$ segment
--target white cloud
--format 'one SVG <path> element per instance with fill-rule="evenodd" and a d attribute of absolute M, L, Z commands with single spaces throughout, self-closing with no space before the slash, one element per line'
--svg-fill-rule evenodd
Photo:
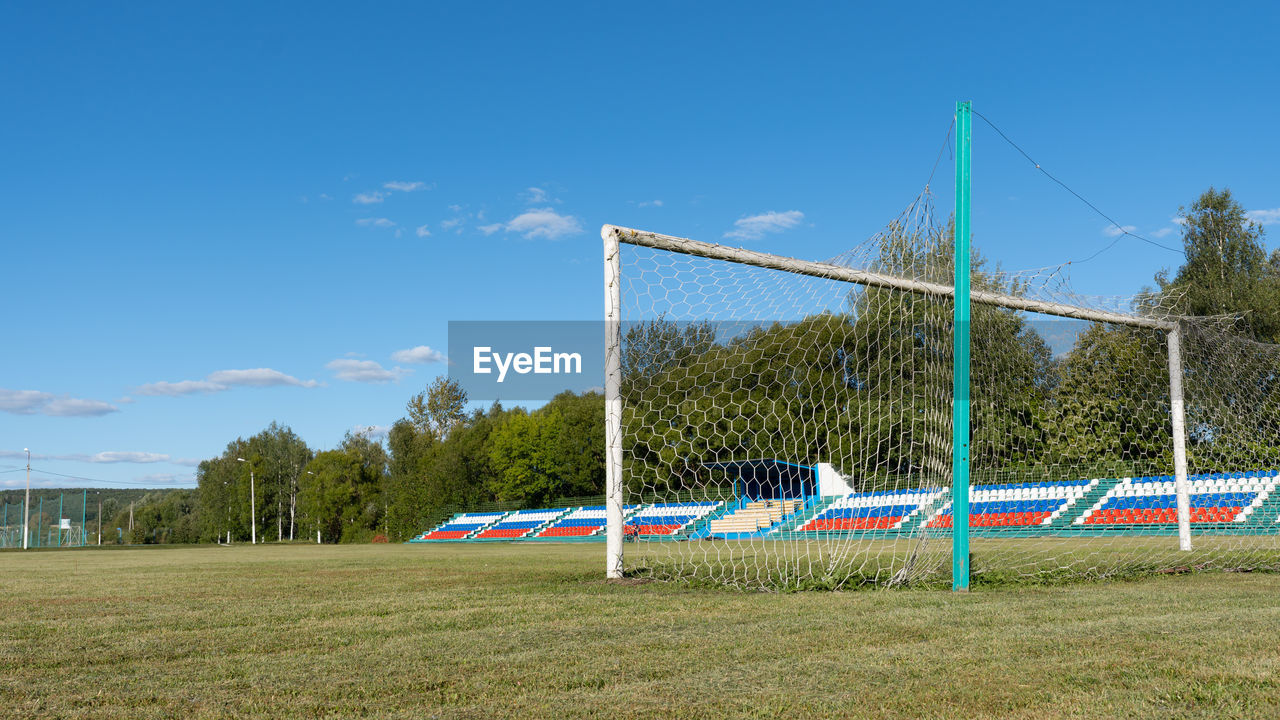
<path fill-rule="evenodd" d="M 101 401 L 62 396 L 51 400 L 41 411 L 43 415 L 64 417 L 79 416 L 99 416 L 117 412 L 118 408 L 108 403 Z"/>
<path fill-rule="evenodd" d="M 381 203 L 385 200 L 386 194 L 378 191 L 370 191 L 355 195 L 353 199 L 353 203 L 365 205 Z"/>
<path fill-rule="evenodd" d="M 282 386 L 293 386 L 311 388 L 316 387 L 320 384 L 314 380 L 303 381 L 274 369 L 266 368 L 230 370 L 216 371 L 207 377 L 208 381 L 229 386 L 265 387 Z"/>
<path fill-rule="evenodd" d="M 425 345 L 421 345 L 412 348 L 394 351 L 391 357 L 396 362 L 402 363 L 425 364 L 444 362 L 446 359 L 445 355 L 439 351 Z"/>
<path fill-rule="evenodd" d="M 52 399 L 52 395 L 40 391 L 28 390 L 19 391 L 0 389 L 0 410 L 16 414 L 34 414 Z"/>
<path fill-rule="evenodd" d="M 159 473 L 135 477 L 134 482 L 146 484 L 161 484 L 165 485 L 194 482 L 196 478 L 190 474 Z"/>
<path fill-rule="evenodd" d="M 428 237 L 432 234 L 428 228 L 428 225 L 424 224 L 416 228 L 416 233 L 417 237 L 422 238 Z"/>
<path fill-rule="evenodd" d="M 359 218 L 354 222 L 361 227 L 394 228 L 396 223 L 386 218 L 380 217 Z"/>
<path fill-rule="evenodd" d="M 1263 209 L 1248 211 L 1246 214 L 1250 219 L 1262 225 L 1268 225 L 1280 223 L 1280 208 L 1274 208 L 1272 209 Z"/>
<path fill-rule="evenodd" d="M 484 235 L 488 236 L 493 234 L 498 231 L 503 229 L 504 225 L 501 223 L 494 223 L 496 224 L 491 224 L 479 226 L 478 228 Z"/>
<path fill-rule="evenodd" d="M 427 184 L 420 181 L 390 181 L 383 184 L 383 188 L 390 191 L 409 192 L 427 189 Z"/>
<path fill-rule="evenodd" d="M 1173 217 L 1170 221 L 1176 225 L 1181 226 L 1186 225 L 1186 218 L 1182 217 Z"/>
<path fill-rule="evenodd" d="M 116 406 L 101 401 L 76 398 L 66 395 L 57 396 L 50 393 L 31 390 L 14 391 L 0 388 L 0 411 L 23 415 L 41 414 L 49 416 L 67 417 L 74 416 L 99 416 L 119 411 Z"/>
<path fill-rule="evenodd" d="M 1103 228 L 1102 233 L 1109 237 L 1116 237 L 1128 233 L 1132 233 L 1136 231 L 1136 226 L 1131 225 L 1127 225 L 1119 227 L 1113 224 Z"/>
<path fill-rule="evenodd" d="M 1162 238 L 1167 236 L 1176 231 L 1171 227 L 1166 227 L 1157 230 L 1150 233 L 1151 236 L 1155 238 Z"/>
<path fill-rule="evenodd" d="M 179 396 L 200 393 L 210 393 L 223 391 L 230 388 L 219 384 L 207 381 L 186 380 L 175 382 L 161 381 L 142 385 L 135 390 L 135 394 L 147 396 Z"/>
<path fill-rule="evenodd" d="M 172 461 L 168 454 L 159 453 L 128 451 L 105 451 L 93 454 L 77 453 L 53 455 L 32 453 L 31 460 L 46 460 L 83 462 L 87 463 L 108 464 L 124 463 L 147 464 Z M 9 450 L 0 450 L 0 458 L 8 458 L 25 460 L 26 455 L 23 451 Z"/>
<path fill-rule="evenodd" d="M 531 205 L 536 204 L 542 204 L 547 202 L 549 198 L 547 191 L 539 187 L 528 187 L 523 194 L 523 198 L 526 203 Z"/>
<path fill-rule="evenodd" d="M 637 203 L 637 206 L 641 208 L 652 207 L 663 207 L 663 201 L 659 199 L 656 199 L 651 201 L 644 201 Z"/>
<path fill-rule="evenodd" d="M 460 226 L 464 222 L 464 218 L 455 218 L 443 221 L 440 224 L 441 229 L 447 231 Z"/>
<path fill-rule="evenodd" d="M 145 464 L 170 461 L 170 456 L 166 454 L 129 451 L 104 451 L 89 457 L 88 462 L 97 463 L 138 463 Z"/>
<path fill-rule="evenodd" d="M 448 206 L 448 207 L 452 212 L 457 213 L 461 212 L 462 208 L 463 207 L 457 204 L 453 204 Z"/>
<path fill-rule="evenodd" d="M 371 440 L 380 440 L 386 437 L 390 430 L 390 426 L 376 425 L 358 425 L 351 429 L 355 435 L 367 437 Z"/>
<path fill-rule="evenodd" d="M 544 238 L 550 240 L 582 232 L 581 224 L 576 217 L 561 215 L 549 208 L 532 209 L 517 216 L 505 224 L 505 231 L 521 234 L 525 239 Z"/>
<path fill-rule="evenodd" d="M 381 383 L 394 382 L 413 371 L 397 367 L 390 369 L 385 368 L 375 361 L 346 358 L 340 358 L 329 362 L 325 367 L 335 372 L 335 377 L 343 381 L 370 383 Z"/>
<path fill-rule="evenodd" d="M 202 393 L 212 393 L 225 391 L 235 387 L 263 387 L 292 386 L 308 388 L 318 387 L 320 383 L 314 380 L 302 380 L 270 368 L 258 368 L 254 369 L 244 369 L 222 370 L 211 373 L 203 380 L 187 380 L 175 382 L 161 381 L 142 385 L 135 390 L 135 394 L 149 396 L 167 396 L 174 397 Z"/>
<path fill-rule="evenodd" d="M 745 240 L 756 240 L 767 234 L 781 232 L 798 226 L 805 216 L 801 211 L 792 210 L 784 212 L 771 211 L 756 215 L 741 218 L 734 223 L 734 229 L 725 233 L 723 237 Z"/>

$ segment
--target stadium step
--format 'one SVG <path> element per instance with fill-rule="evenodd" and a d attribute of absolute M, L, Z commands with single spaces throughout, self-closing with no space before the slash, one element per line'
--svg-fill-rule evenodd
<path fill-rule="evenodd" d="M 710 522 L 707 527 L 711 534 L 743 533 L 753 533 L 770 528 L 793 515 L 803 507 L 803 500 L 774 500 L 750 502 L 740 509 Z"/>
<path fill-rule="evenodd" d="M 474 539 L 480 534 L 508 517 L 512 513 L 508 512 L 504 512 L 496 516 L 490 521 L 485 523 L 467 535 L 466 535 L 464 539 Z"/>
<path fill-rule="evenodd" d="M 780 533 L 792 532 L 806 523 L 844 496 L 834 496 L 830 497 L 820 498 L 810 507 L 794 515 L 783 523 L 776 531 Z"/>
<path fill-rule="evenodd" d="M 1260 505 L 1252 510 L 1247 519 L 1242 525 L 1246 527 L 1256 528 L 1261 527 L 1274 527 L 1280 518 L 1280 485 L 1278 485 L 1267 494 L 1267 496 Z"/>
<path fill-rule="evenodd" d="M 536 537 L 545 530 L 560 520 L 571 514 L 580 508 L 571 507 L 564 508 L 562 512 L 554 516 L 550 517 L 547 521 L 533 529 L 524 536 L 525 539 L 532 539 Z"/>
<path fill-rule="evenodd" d="M 951 498 L 951 488 L 943 488 L 946 492 L 931 503 L 923 505 L 911 513 L 899 526 L 898 532 L 902 534 L 912 534 L 926 524 L 941 510 L 949 505 Z"/>
<path fill-rule="evenodd" d="M 1072 527 L 1074 520 L 1080 517 L 1088 510 L 1092 508 L 1107 495 L 1109 491 L 1122 482 L 1120 478 L 1102 479 L 1092 488 L 1065 510 L 1047 526 L 1047 530 L 1053 530 Z"/>
<path fill-rule="evenodd" d="M 693 539 L 701 539 L 706 537 L 709 533 L 709 527 L 710 523 L 723 517 L 732 511 L 732 504 L 728 502 L 721 502 L 721 505 L 696 522 L 685 531 L 680 534 L 681 537 L 687 537 Z"/>

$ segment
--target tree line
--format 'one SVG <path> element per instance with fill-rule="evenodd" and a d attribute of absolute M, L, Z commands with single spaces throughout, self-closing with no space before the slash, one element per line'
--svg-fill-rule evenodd
<path fill-rule="evenodd" d="M 255 533 L 262 541 L 315 540 L 326 542 L 367 542 L 381 536 L 390 541 L 404 541 L 423 531 L 427 523 L 445 511 L 469 509 L 490 501 L 535 505 L 565 496 L 598 494 L 603 491 L 603 397 L 597 393 L 563 393 L 534 411 L 499 404 L 466 413 L 467 397 L 454 380 L 438 378 L 429 389 L 409 399 L 406 417 L 394 423 L 383 443 L 364 434 L 348 432 L 337 449 L 315 452 L 289 428 L 275 423 L 254 436 L 231 441 L 220 456 L 202 462 L 197 469 L 198 541 L 246 541 Z"/>
<path fill-rule="evenodd" d="M 836 464 L 846 474 L 872 482 L 946 470 L 937 461 L 950 436 L 950 415 L 938 406 L 950 397 L 950 305 L 898 291 L 858 287 L 843 308 L 721 339 L 708 323 L 679 324 L 658 319 L 631 327 L 623 337 L 624 446 L 632 490 L 678 492 L 698 485 L 701 462 L 757 456 Z M 563 393 L 535 411 L 495 404 L 467 412 L 467 398 L 455 382 L 442 377 L 412 399 L 383 442 L 350 432 L 335 450 L 316 452 L 289 428 L 275 423 L 250 438 L 238 438 L 197 468 L 198 490 L 147 502 L 144 541 L 246 541 L 254 530 L 265 541 L 304 539 L 331 542 L 401 541 L 415 536 L 442 513 L 499 501 L 525 507 L 545 506 L 558 498 L 601 494 L 604 482 L 604 402 L 600 393 Z M 1052 473 L 1159 472 L 1169 466 L 1168 381 L 1162 333 L 1096 323 L 1079 333 L 1071 350 L 1057 356 L 1023 314 L 975 303 L 972 320 L 973 467 L 976 478 Z M 1186 260 L 1174 274 L 1159 273 L 1143 301 L 1177 314 L 1239 316 L 1235 330 L 1258 343 L 1280 343 L 1280 249 L 1267 255 L 1263 232 L 1227 190 L 1210 189 L 1181 212 Z M 1280 429 L 1280 376 L 1271 365 L 1276 355 L 1258 351 L 1258 367 L 1235 369 L 1236 387 L 1188 386 L 1191 468 L 1216 462 L 1280 463 L 1275 435 Z M 901 233 L 882 242 L 879 270 L 948 284 L 953 270 L 949 234 L 927 240 Z M 978 257 L 974 261 L 973 287 L 1020 293 Z M 1193 409 L 1240 407 L 1246 399 L 1251 408 L 1229 431 Z M 1189 368 L 1189 377 L 1220 377 L 1221 368 Z M 135 529 L 144 509 L 134 508 Z"/>

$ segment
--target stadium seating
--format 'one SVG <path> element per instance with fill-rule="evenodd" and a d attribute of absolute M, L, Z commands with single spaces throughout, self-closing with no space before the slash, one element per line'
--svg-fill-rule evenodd
<path fill-rule="evenodd" d="M 627 519 L 624 528 L 624 534 L 640 536 L 652 535 L 656 536 L 675 535 L 718 508 L 722 502 L 710 502 L 662 503 L 646 506 Z"/>
<path fill-rule="evenodd" d="M 503 511 L 495 513 L 466 513 L 456 516 L 440 526 L 420 536 L 420 540 L 458 540 L 465 539 L 472 534 L 506 515 Z"/>
<path fill-rule="evenodd" d="M 948 491 L 944 489 L 912 489 L 897 491 L 880 491 L 855 493 L 842 497 L 800 527 L 798 531 L 836 531 L 890 529 L 899 529 L 904 521 L 925 506 L 936 502 Z"/>
<path fill-rule="evenodd" d="M 994 528 L 1048 525 L 1097 484 L 1099 480 L 1078 480 L 1057 482 L 978 485 L 970 487 L 970 527 L 983 527 Z M 952 526 L 952 510 L 949 502 L 926 526 L 933 528 L 948 528 Z"/>
<path fill-rule="evenodd" d="M 1172 476 L 1126 478 L 1073 522 L 1077 525 L 1105 526 L 1177 524 L 1177 507 L 1175 481 Z M 1189 476 L 1190 523 L 1241 523 L 1246 521 L 1254 510 L 1261 506 L 1269 494 L 1274 491 L 1278 477 L 1269 473 L 1217 473 Z"/>
<path fill-rule="evenodd" d="M 566 512 L 564 508 L 558 509 L 547 509 L 525 510 L 511 513 L 498 522 L 476 534 L 473 539 L 481 540 L 488 539 L 516 539 L 530 536 L 542 527 Z"/>
<path fill-rule="evenodd" d="M 944 529 L 952 527 L 950 487 L 853 493 L 806 509 L 802 502 L 749 504 L 721 518 L 701 523 L 724 504 L 716 501 L 627 505 L 624 511 L 624 534 L 650 537 L 732 535 L 736 533 L 847 532 L 859 531 L 914 533 L 921 527 Z M 1129 532 L 1163 533 L 1176 523 L 1176 495 L 1172 476 L 972 486 L 970 493 L 970 527 L 989 532 L 1034 530 L 1038 533 L 1104 534 L 1127 528 Z M 1280 496 L 1275 491 L 1280 481 L 1280 471 L 1206 474 L 1189 476 L 1191 522 L 1203 527 L 1216 525 L 1224 532 L 1275 532 L 1280 522 Z M 605 505 L 597 506 L 460 514 L 417 537 L 415 541 L 517 540 L 571 538 L 603 540 L 607 523 Z"/>
<path fill-rule="evenodd" d="M 721 518 L 711 520 L 708 526 L 709 534 L 724 535 L 742 533 L 754 533 L 771 527 L 786 518 L 790 517 L 804 507 L 804 499 L 776 499 L 750 502 Z"/>
<path fill-rule="evenodd" d="M 606 512 L 606 505 L 581 507 L 560 518 L 537 534 L 536 538 L 576 537 L 588 537 L 603 531 L 607 523 Z M 623 515 L 637 508 L 639 506 L 628 506 Z"/>

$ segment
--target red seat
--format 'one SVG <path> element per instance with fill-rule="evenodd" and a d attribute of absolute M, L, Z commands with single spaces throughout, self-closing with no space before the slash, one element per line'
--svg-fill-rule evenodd
<path fill-rule="evenodd" d="M 565 537 L 588 536 L 597 530 L 597 527 L 580 527 L 552 527 L 539 534 L 538 537 Z"/>
<path fill-rule="evenodd" d="M 442 530 L 432 532 L 426 535 L 423 539 L 434 540 L 460 539 L 465 537 L 470 531 L 446 531 Z"/>

